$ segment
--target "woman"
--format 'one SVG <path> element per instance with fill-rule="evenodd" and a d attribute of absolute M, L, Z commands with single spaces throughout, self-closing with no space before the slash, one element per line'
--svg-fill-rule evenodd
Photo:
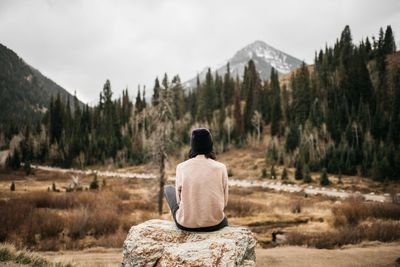
<path fill-rule="evenodd" d="M 171 185 L 166 186 L 164 190 L 164 194 L 166 198 L 175 222 L 178 228 L 188 231 L 216 231 L 228 225 L 228 221 L 224 212 L 228 199 L 228 176 L 226 166 L 222 163 L 216 161 L 213 151 L 213 142 L 211 134 L 209 130 L 205 128 L 199 128 L 193 130 L 191 135 L 189 159 L 177 165 L 176 170 L 176 180 L 175 187 Z"/>

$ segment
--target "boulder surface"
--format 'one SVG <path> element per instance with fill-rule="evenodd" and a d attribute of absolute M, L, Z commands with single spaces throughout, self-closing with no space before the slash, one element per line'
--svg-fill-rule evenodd
<path fill-rule="evenodd" d="M 123 258 L 121 266 L 166 266 L 164 267 L 174 266 L 247 266 L 245 267 L 255 266 L 255 252 L 256 240 L 253 233 L 248 229 L 244 227 L 229 226 L 214 232 L 190 232 L 181 230 L 177 228 L 174 222 L 170 221 L 154 219 L 132 227 L 123 245 Z"/>

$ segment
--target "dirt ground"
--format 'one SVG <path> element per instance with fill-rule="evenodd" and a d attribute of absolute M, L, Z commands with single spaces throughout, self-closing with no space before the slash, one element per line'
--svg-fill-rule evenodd
<path fill-rule="evenodd" d="M 261 249 L 257 250 L 257 266 L 262 267 L 270 266 L 281 267 L 287 267 L 291 266 L 302 267 L 323 266 L 326 267 L 332 266 L 339 267 L 373 267 L 400 266 L 396 261 L 400 256 L 400 243 L 395 243 L 393 244 L 379 244 L 363 247 L 350 247 L 343 249 L 328 250 L 326 249 L 318 249 L 292 246 L 282 247 L 278 247 L 270 249 Z"/>
<path fill-rule="evenodd" d="M 342 249 L 329 250 L 290 246 L 286 246 L 267 249 L 256 249 L 257 267 L 273 266 L 278 267 L 292 267 L 290 266 L 303 267 L 321 266 L 328 267 L 332 266 L 339 267 L 366 267 L 371 266 L 378 267 L 400 266 L 396 261 L 400 256 L 400 243 L 392 243 L 388 244 L 376 243 L 369 243 L 371 244 L 359 246 L 352 246 Z M 92 267 L 97 266 L 101 267 L 118 266 L 121 260 L 122 252 L 120 249 L 105 249 L 99 248 L 81 251 L 43 252 L 40 254 L 52 261 L 67 261 L 84 266 Z"/>

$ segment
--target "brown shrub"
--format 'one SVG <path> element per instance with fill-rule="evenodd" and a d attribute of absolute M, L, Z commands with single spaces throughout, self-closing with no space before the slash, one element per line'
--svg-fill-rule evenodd
<path fill-rule="evenodd" d="M 237 217 L 241 217 L 250 216 L 256 213 L 258 213 L 265 210 L 267 206 L 247 200 L 243 197 L 238 197 L 231 195 L 231 197 L 229 198 L 227 207 L 225 209 L 227 216 Z"/>
<path fill-rule="evenodd" d="M 379 203 L 363 202 L 356 200 L 349 200 L 337 206 L 333 207 L 332 210 L 334 217 L 333 226 L 338 227 L 349 225 L 356 225 L 363 220 L 368 218 L 381 219 L 385 219 L 400 220 L 400 206 L 392 203 Z"/>
<path fill-rule="evenodd" d="M 122 247 L 128 232 L 121 229 L 120 229 L 113 234 L 111 234 L 104 236 L 100 237 L 97 241 L 97 246 L 107 247 L 112 248 L 120 248 Z"/>
<path fill-rule="evenodd" d="M 306 245 L 310 247 L 322 248 L 326 248 L 328 249 L 342 246 L 342 245 L 359 243 L 363 241 L 372 241 L 391 242 L 400 240 L 400 223 L 391 221 L 374 221 L 376 222 L 361 224 L 354 227 L 350 226 L 342 227 L 333 231 L 322 233 L 309 233 L 291 232 L 287 234 L 286 240 L 287 244 L 299 246 Z"/>
<path fill-rule="evenodd" d="M 48 192 L 36 191 L 38 192 L 33 192 L 27 193 L 24 197 L 27 201 L 31 202 L 35 207 L 40 208 L 47 208 L 64 209 L 73 208 L 76 204 L 76 200 L 69 195 L 71 194 L 58 193 L 52 192 Z"/>
<path fill-rule="evenodd" d="M 109 209 L 100 209 L 96 211 L 92 211 L 90 214 L 89 219 L 91 230 L 93 230 L 93 234 L 97 236 L 101 235 L 105 235 L 114 233 L 119 227 L 121 222 L 118 214 L 115 210 L 111 209 L 107 208 Z"/>
<path fill-rule="evenodd" d="M 66 229 L 70 237 L 74 239 L 82 238 L 84 236 L 88 234 L 92 234 L 97 236 L 109 234 L 114 233 L 119 227 L 121 223 L 120 216 L 115 208 L 108 205 L 100 205 L 105 203 L 101 203 L 92 209 L 82 206 L 81 208 L 73 210 L 68 213 L 66 217 Z"/>
<path fill-rule="evenodd" d="M 229 188 L 229 194 L 232 195 L 247 196 L 253 194 L 255 192 L 254 188 L 241 187 L 235 186 L 233 186 Z"/>
<path fill-rule="evenodd" d="M 0 201 L 0 242 L 4 242 L 14 232 L 19 229 L 20 226 L 25 223 L 26 218 L 30 215 L 33 210 L 33 205 L 26 201 L 19 199 L 15 199 L 7 201 Z"/>
<path fill-rule="evenodd" d="M 48 239 L 40 240 L 40 242 L 35 246 L 35 250 L 42 251 L 57 251 L 59 250 L 61 245 L 60 240 L 59 238 L 52 238 Z"/>
<path fill-rule="evenodd" d="M 116 189 L 114 189 L 113 192 L 120 200 L 129 200 L 131 196 L 130 192 L 124 189 L 120 188 Z"/>
<path fill-rule="evenodd" d="M 43 192 L 32 192 L 27 194 L 24 198 L 38 208 L 68 209 L 78 208 L 82 206 L 87 207 L 92 209 L 101 204 L 113 205 L 115 207 L 119 207 L 120 200 L 112 192 L 108 191 L 104 191 L 94 192 L 91 191 L 87 192 L 75 192 L 65 193 Z"/>
<path fill-rule="evenodd" d="M 302 202 L 299 200 L 294 200 L 296 201 L 292 201 L 291 206 L 291 212 L 295 214 L 297 213 L 301 213 Z"/>
<path fill-rule="evenodd" d="M 90 230 L 89 217 L 89 213 L 88 208 L 84 207 L 74 210 L 71 211 L 67 214 L 66 219 L 66 223 L 65 223 L 68 234 L 72 239 L 77 239 L 83 237 Z"/>
<path fill-rule="evenodd" d="M 94 235 L 97 239 L 103 236 L 108 236 L 109 240 L 113 239 L 113 234 L 117 233 L 119 229 L 128 229 L 128 224 L 123 228 L 121 228 L 122 221 L 121 216 L 133 210 L 132 205 L 127 201 L 122 201 L 113 191 L 105 190 L 107 191 L 93 192 L 57 193 L 49 192 L 32 192 L 17 196 L 9 201 L 0 201 L 0 241 L 10 241 L 22 247 L 28 246 L 41 250 L 56 250 L 60 248 L 72 248 L 79 249 L 87 245 L 85 242 L 78 242 L 78 239 L 83 238 L 87 235 Z M 63 231 L 67 234 L 64 238 L 60 239 L 60 235 Z M 129 227 L 134 223 L 130 221 Z"/>
<path fill-rule="evenodd" d="M 62 217 L 52 210 L 46 209 L 35 209 L 26 219 L 22 228 L 26 242 L 32 244 L 36 243 L 36 236 L 38 235 L 40 239 L 43 239 L 57 237 L 63 231 L 64 225 L 64 221 Z"/>

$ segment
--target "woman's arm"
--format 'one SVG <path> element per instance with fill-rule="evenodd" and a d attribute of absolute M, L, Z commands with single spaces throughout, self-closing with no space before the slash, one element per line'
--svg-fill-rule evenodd
<path fill-rule="evenodd" d="M 176 170 L 176 178 L 175 182 L 176 194 L 176 198 L 178 206 L 179 206 L 181 198 L 181 192 L 182 182 L 180 170 L 179 165 L 177 165 Z"/>
<path fill-rule="evenodd" d="M 223 174 L 223 178 L 224 194 L 224 207 L 226 207 L 228 202 L 228 174 L 226 166 L 224 166 Z"/>

